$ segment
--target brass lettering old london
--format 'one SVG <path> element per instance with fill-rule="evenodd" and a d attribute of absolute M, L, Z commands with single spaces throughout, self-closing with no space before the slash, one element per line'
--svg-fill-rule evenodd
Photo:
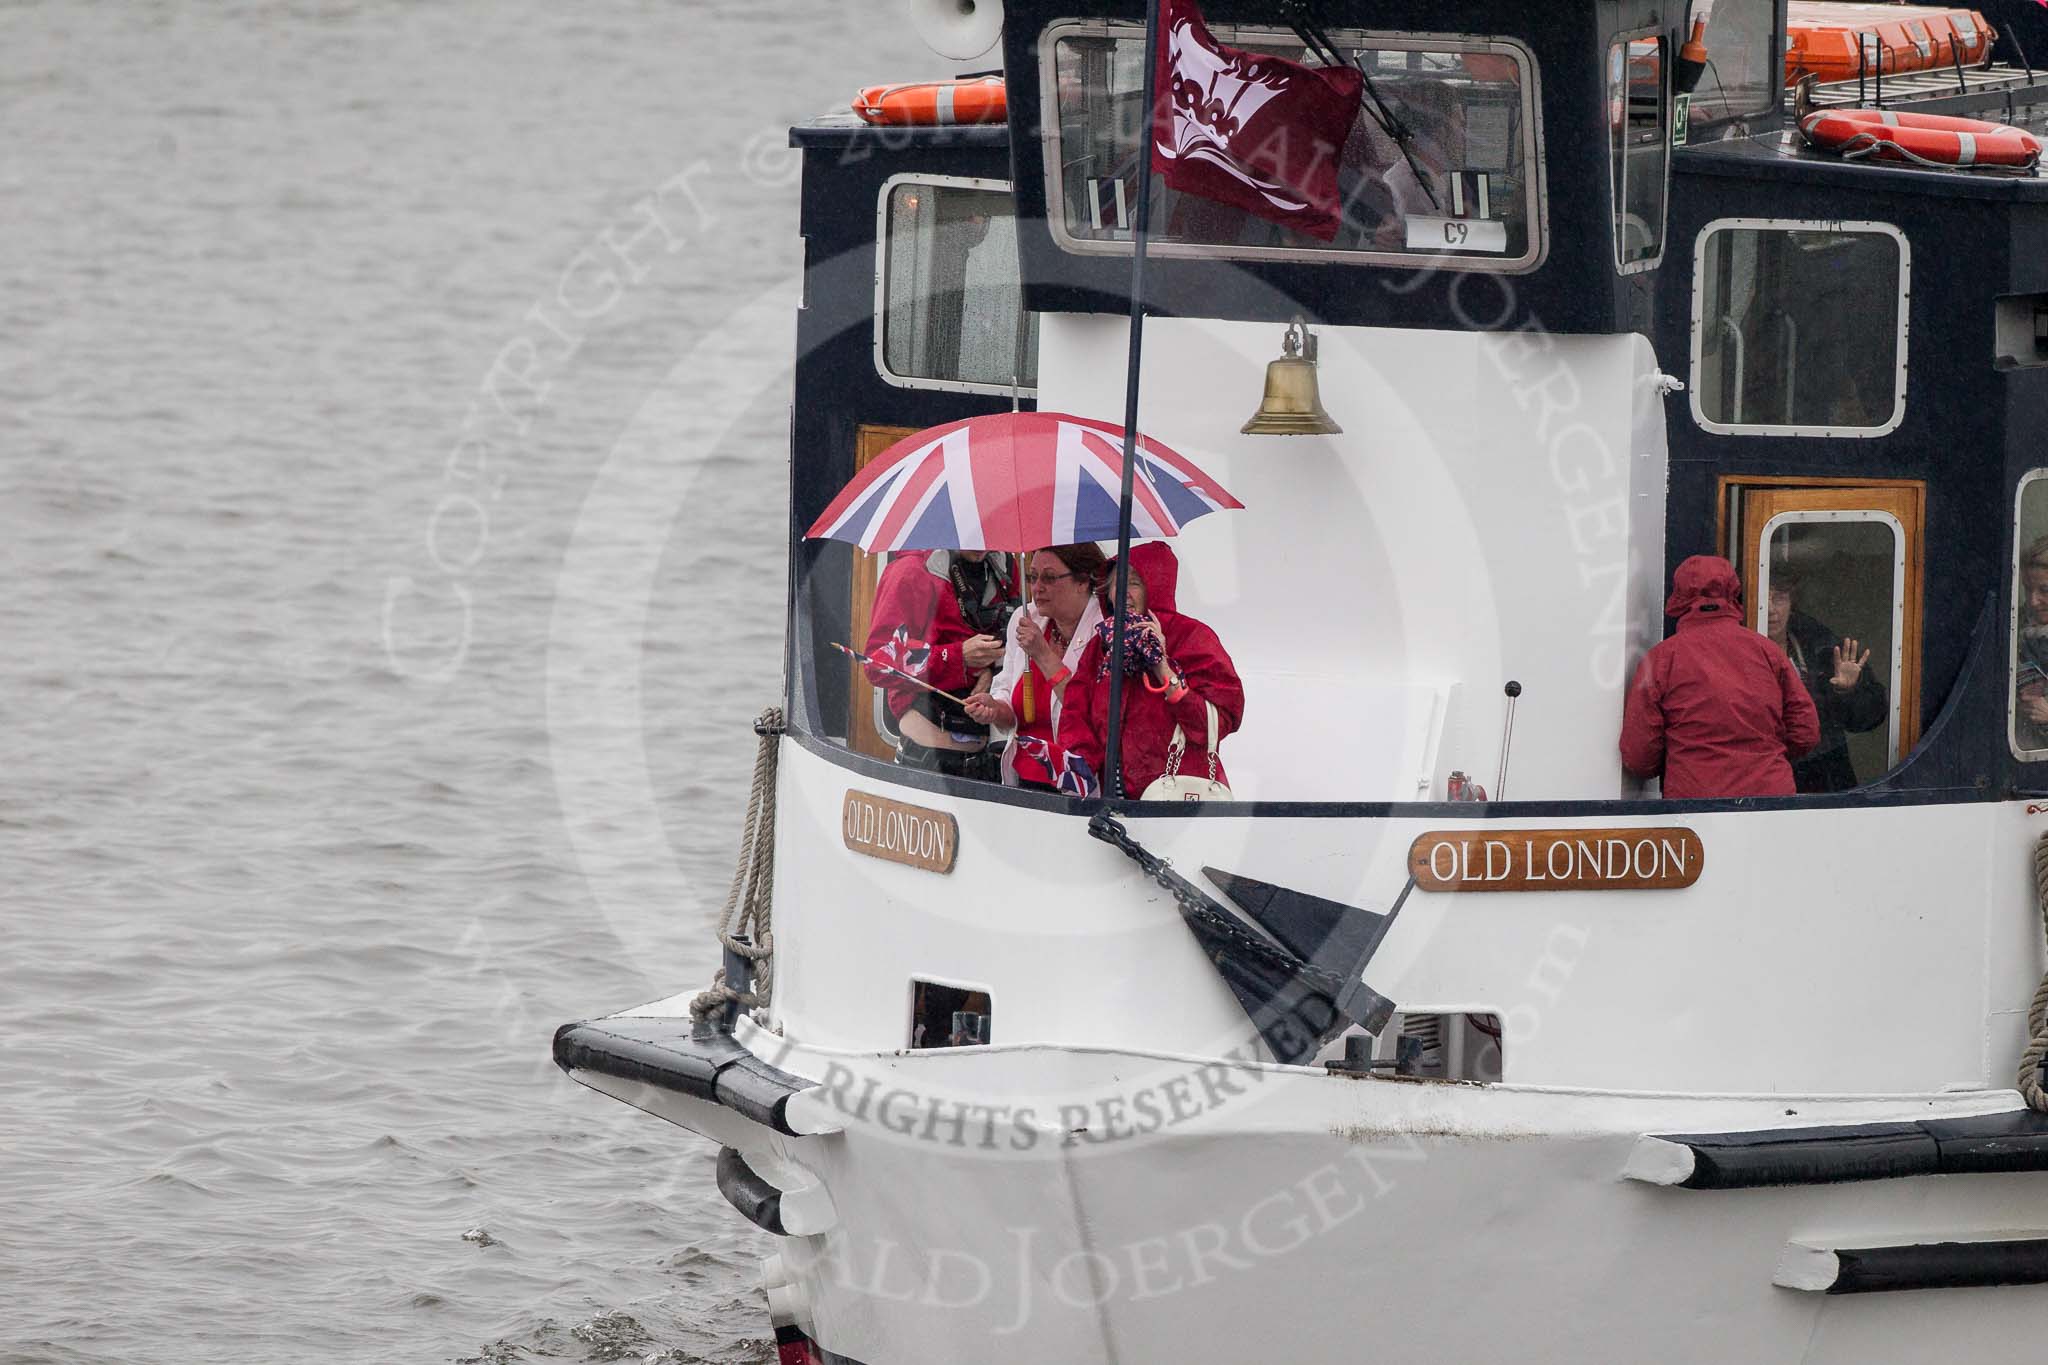
<path fill-rule="evenodd" d="M 1409 864 L 1419 889 L 1440 892 L 1587 890 L 1674 890 L 1693 886 L 1705 864 L 1703 843 L 1691 829 L 1676 827 L 1620 829 L 1449 831 L 1423 833 L 1411 846 Z"/>
<path fill-rule="evenodd" d="M 849 789 L 843 803 L 843 840 L 847 849 L 869 856 L 943 874 L 952 872 L 957 851 L 957 822 L 952 814 L 923 808 Z"/>

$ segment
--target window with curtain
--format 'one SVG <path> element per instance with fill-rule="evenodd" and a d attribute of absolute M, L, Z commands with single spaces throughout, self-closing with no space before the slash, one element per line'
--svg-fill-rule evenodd
<path fill-rule="evenodd" d="M 1032 391 L 1036 381 L 1036 319 L 1023 313 L 1013 200 L 1007 188 L 926 178 L 895 181 L 888 190 L 879 306 L 877 359 L 883 376 L 906 386 Z"/>

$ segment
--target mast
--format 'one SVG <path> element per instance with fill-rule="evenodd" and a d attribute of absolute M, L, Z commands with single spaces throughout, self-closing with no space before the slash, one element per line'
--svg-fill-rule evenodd
<path fill-rule="evenodd" d="M 1121 753 L 1126 643 L 1125 603 L 1128 586 L 1144 328 L 1144 286 L 1151 208 L 1160 31 L 1161 0 L 1147 0 L 1142 107 L 1141 149 L 1138 162 L 1130 302 L 1130 321 L 1120 498 L 1117 567 L 1113 582 L 1110 696 L 1102 792 L 1105 799 L 1114 802 L 1123 799 Z"/>

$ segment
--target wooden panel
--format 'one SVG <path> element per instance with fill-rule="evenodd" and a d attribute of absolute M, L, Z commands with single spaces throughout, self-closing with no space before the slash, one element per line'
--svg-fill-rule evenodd
<path fill-rule="evenodd" d="M 1904 533 L 1904 599 L 1900 615 L 1900 677 L 1891 680 L 1899 706 L 1899 752 L 1901 759 L 1912 750 L 1918 739 L 1924 545 L 1925 485 L 1916 481 L 1802 480 L 1798 481 L 1723 479 L 1724 545 L 1728 540 L 1725 518 L 1732 490 L 1740 503 L 1740 547 L 1733 547 L 1753 625 L 1761 630 L 1766 607 L 1756 575 L 1763 527 L 1774 517 L 1786 511 L 1886 512 L 1898 521 Z"/>
<path fill-rule="evenodd" d="M 847 849 L 873 857 L 943 874 L 952 872 L 957 852 L 957 823 L 953 815 L 849 789 L 843 800 L 843 841 Z"/>
<path fill-rule="evenodd" d="M 873 716 L 875 692 L 858 662 L 847 660 L 850 676 L 847 733 L 854 750 L 885 760 L 894 758 L 894 746 L 877 731 Z M 863 649 L 869 631 L 878 580 L 886 555 L 871 555 L 856 549 L 851 580 L 850 618 L 853 638 L 845 643 Z M 915 434 L 918 428 L 864 425 L 857 429 L 855 460 L 856 473 L 895 442 Z"/>
<path fill-rule="evenodd" d="M 1425 832 L 1412 843 L 1408 865 L 1419 889 L 1440 892 L 1675 890 L 1693 886 L 1704 866 L 1704 846 L 1694 831 L 1681 827 L 1611 829 L 1467 830 Z"/>

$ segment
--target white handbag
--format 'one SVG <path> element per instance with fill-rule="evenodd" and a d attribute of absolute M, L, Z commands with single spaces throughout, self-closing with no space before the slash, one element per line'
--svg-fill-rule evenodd
<path fill-rule="evenodd" d="M 1139 799 L 1143 801 L 1168 801 L 1191 802 L 1232 800 L 1232 793 L 1218 778 L 1218 713 L 1213 703 L 1205 703 L 1208 728 L 1207 760 L 1208 778 L 1179 775 L 1186 747 L 1186 738 L 1181 727 L 1177 724 L 1168 751 L 1168 761 L 1165 773 L 1146 788 Z"/>

